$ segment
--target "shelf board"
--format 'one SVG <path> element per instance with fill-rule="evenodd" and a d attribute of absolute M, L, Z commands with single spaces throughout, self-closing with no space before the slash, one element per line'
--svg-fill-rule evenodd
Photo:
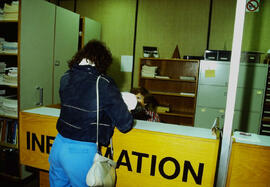
<path fill-rule="evenodd" d="M 186 95 L 182 94 L 182 95 L 179 93 L 165 92 L 150 91 L 151 94 L 154 95 L 160 95 L 173 96 L 182 97 L 186 97 L 195 98 L 195 95 Z"/>
<path fill-rule="evenodd" d="M 176 116 L 179 117 L 186 117 L 193 118 L 194 116 L 194 114 L 192 113 L 178 113 L 164 112 L 158 112 L 159 115 Z"/>
<path fill-rule="evenodd" d="M 19 86 L 17 84 L 4 82 L 3 80 L 0 80 L 0 85 L 8 86 L 13 88 L 17 88 Z"/>
<path fill-rule="evenodd" d="M 16 52 L 5 52 L 1 51 L 0 54 L 2 56 L 16 56 L 19 54 Z"/>
<path fill-rule="evenodd" d="M 17 119 L 18 119 L 18 116 L 9 115 L 3 114 L 0 113 L 0 117 L 4 118 Z"/>
<path fill-rule="evenodd" d="M 141 77 L 141 79 L 147 80 L 151 80 L 166 81 L 181 82 L 187 82 L 196 83 L 196 80 L 188 80 L 174 79 L 169 79 L 155 78 L 145 77 Z"/>
<path fill-rule="evenodd" d="M 12 179 L 12 180 L 16 180 L 17 181 L 21 180 L 21 178 L 17 176 L 15 176 L 1 172 L 0 171 L 0 176 Z"/>
<path fill-rule="evenodd" d="M 13 23 L 18 23 L 18 19 L 13 19 L 15 20 L 11 19 L 0 19 L 0 23 L 10 23 L 8 22 Z"/>
<path fill-rule="evenodd" d="M 4 142 L 0 142 L 0 146 L 8 147 L 9 148 L 13 148 L 17 149 L 18 147 L 18 145 L 16 144 L 12 144 Z"/>
<path fill-rule="evenodd" d="M 153 58 L 143 57 L 145 58 L 141 58 L 141 60 L 148 60 L 163 61 L 175 61 L 180 62 L 178 61 L 185 62 L 196 62 L 196 63 L 200 61 L 196 59 L 184 59 L 170 58 L 164 59 L 166 58 Z"/>
<path fill-rule="evenodd" d="M 263 120 L 261 121 L 266 122 L 270 122 L 270 118 L 269 117 L 265 117 L 261 119 Z"/>

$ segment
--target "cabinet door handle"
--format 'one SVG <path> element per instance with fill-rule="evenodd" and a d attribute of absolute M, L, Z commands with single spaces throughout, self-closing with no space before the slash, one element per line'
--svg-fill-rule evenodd
<path fill-rule="evenodd" d="M 201 111 L 202 112 L 206 112 L 206 108 L 202 108 Z"/>
<path fill-rule="evenodd" d="M 39 91 L 39 102 L 36 103 L 37 106 L 42 106 L 43 104 L 43 88 L 39 87 L 35 88 Z"/>
<path fill-rule="evenodd" d="M 60 60 L 56 60 L 55 62 L 55 66 L 60 66 Z"/>

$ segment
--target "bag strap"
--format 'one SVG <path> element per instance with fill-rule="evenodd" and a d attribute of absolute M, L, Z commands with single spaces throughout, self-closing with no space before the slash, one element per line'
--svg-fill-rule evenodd
<path fill-rule="evenodd" d="M 98 131 L 99 133 L 99 86 L 98 88 L 99 84 L 99 81 L 101 77 L 101 75 L 99 75 L 96 82 L 96 95 L 97 99 L 96 97 L 97 107 L 97 118 L 96 116 L 97 120 L 96 118 L 97 122 L 96 120 L 97 129 L 96 127 L 97 131 L 97 134 L 96 143 L 98 149 L 99 145 L 98 147 L 99 141 L 98 142 L 99 137 L 98 135 L 99 135 Z M 112 138 L 110 138 L 111 152 L 113 158 L 113 149 Z"/>

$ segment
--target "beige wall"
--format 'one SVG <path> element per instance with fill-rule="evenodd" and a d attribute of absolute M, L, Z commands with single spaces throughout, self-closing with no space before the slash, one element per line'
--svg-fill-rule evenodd
<path fill-rule="evenodd" d="M 172 0 L 168 1 L 160 0 L 149 0 L 145 1 L 139 1 L 136 50 L 134 80 L 134 87 L 138 86 L 138 70 L 139 58 L 142 57 L 142 46 L 146 45 L 158 47 L 161 58 L 170 58 L 176 46 L 178 44 L 181 56 L 186 55 L 202 55 L 206 47 L 207 30 L 208 24 L 209 0 L 194 0 L 186 1 Z M 95 20 L 101 23 L 102 27 L 102 40 L 105 41 L 110 48 L 114 57 L 114 63 L 111 69 L 110 74 L 116 81 L 121 90 L 128 90 L 131 86 L 131 73 L 124 73 L 120 72 L 120 59 L 121 55 L 133 55 L 133 46 L 135 19 L 136 0 L 93 0 L 89 1 L 81 0 L 77 0 L 77 13 Z M 73 4 L 68 1 L 63 1 L 61 5 L 73 11 Z"/>
<path fill-rule="evenodd" d="M 270 47 L 270 39 L 269 35 L 270 31 L 270 0 L 261 0 L 261 6 L 259 12 L 251 13 L 253 12 L 246 12 L 245 19 L 243 40 L 242 49 L 244 51 L 257 51 L 265 53 Z M 231 50 L 232 44 L 233 32 L 235 12 L 236 2 L 235 0 L 214 0 L 213 3 L 213 10 L 211 31 L 210 44 L 210 49 L 220 49 L 220 50 L 224 49 Z"/>
<path fill-rule="evenodd" d="M 234 0 L 215 0 L 213 1 L 212 14 L 211 31 L 209 45 L 209 49 L 226 50 L 231 50 L 232 44 L 233 32 L 234 24 L 236 1 Z"/>
<path fill-rule="evenodd" d="M 158 47 L 161 58 L 171 58 L 176 45 L 178 45 L 181 57 L 185 55 L 194 55 L 201 56 L 206 48 L 207 38 L 208 19 L 209 9 L 209 0 L 193 0 L 185 1 L 173 0 L 169 1 L 159 0 L 149 0 L 145 1 L 140 1 L 138 12 L 138 26 L 137 33 L 135 74 L 136 76 L 134 84 L 135 88 L 138 84 L 137 75 L 139 70 L 139 58 L 143 56 L 142 49 L 143 46 L 154 46 Z"/>
<path fill-rule="evenodd" d="M 133 55 L 133 46 L 134 30 L 135 20 L 136 0 L 93 0 L 89 1 L 85 0 L 77 0 L 77 10 L 76 12 L 83 16 L 85 16 L 95 20 L 101 24 L 101 40 L 105 42 L 110 49 L 113 55 L 113 63 L 109 71 L 109 75 L 113 77 L 119 87 L 122 91 L 126 91 L 130 90 L 131 86 L 131 73 L 122 72 L 120 71 L 121 59 L 121 55 Z M 68 1 L 63 1 L 60 5 L 72 10 L 74 5 Z"/>
<path fill-rule="evenodd" d="M 191 0 L 187 1 L 173 0 L 139 0 L 135 63 L 134 82 L 134 87 L 138 86 L 138 70 L 139 58 L 143 56 L 142 51 L 142 46 L 154 46 L 158 47 L 161 58 L 170 58 L 177 44 L 182 58 L 185 55 L 202 55 L 207 46 L 207 35 L 210 0 Z M 114 63 L 111 69 L 110 74 L 116 81 L 121 90 L 128 90 L 131 86 L 131 73 L 124 73 L 120 72 L 120 61 L 121 55 L 133 55 L 133 47 L 135 16 L 136 0 L 77 0 L 77 13 L 95 20 L 101 23 L 102 27 L 102 40 L 106 42 L 113 54 L 114 58 Z M 213 0 L 213 6 L 212 19 L 209 46 L 209 49 L 227 50 L 231 50 L 233 34 L 236 0 Z M 269 35 L 270 31 L 270 1 L 265 0 L 261 0 L 261 7 L 259 13 L 246 13 L 243 43 L 243 51 L 255 51 L 266 52 L 270 47 L 270 39 Z M 73 11 L 74 0 L 61 1 L 61 5 Z"/>

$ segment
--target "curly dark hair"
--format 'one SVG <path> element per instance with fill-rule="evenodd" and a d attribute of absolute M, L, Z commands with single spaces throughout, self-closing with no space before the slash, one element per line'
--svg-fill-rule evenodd
<path fill-rule="evenodd" d="M 154 111 L 157 106 L 158 106 L 158 102 L 157 101 L 153 95 L 151 95 L 147 89 L 143 87 L 138 87 L 140 88 L 133 88 L 129 91 L 132 93 L 136 95 L 140 93 L 140 94 L 144 96 L 145 109 L 146 108 L 148 110 Z"/>
<path fill-rule="evenodd" d="M 139 93 L 140 93 L 144 96 L 148 94 L 149 94 L 148 90 L 143 87 L 138 87 L 140 88 L 131 88 L 130 92 L 136 95 Z"/>
<path fill-rule="evenodd" d="M 106 74 L 107 70 L 111 64 L 112 62 L 112 55 L 110 51 L 103 42 L 96 40 L 90 40 L 85 46 L 76 53 L 68 63 L 69 68 L 72 68 L 75 64 L 79 64 L 80 63 L 82 59 L 86 58 L 95 63 L 95 66 L 98 71 L 103 74 Z"/>

